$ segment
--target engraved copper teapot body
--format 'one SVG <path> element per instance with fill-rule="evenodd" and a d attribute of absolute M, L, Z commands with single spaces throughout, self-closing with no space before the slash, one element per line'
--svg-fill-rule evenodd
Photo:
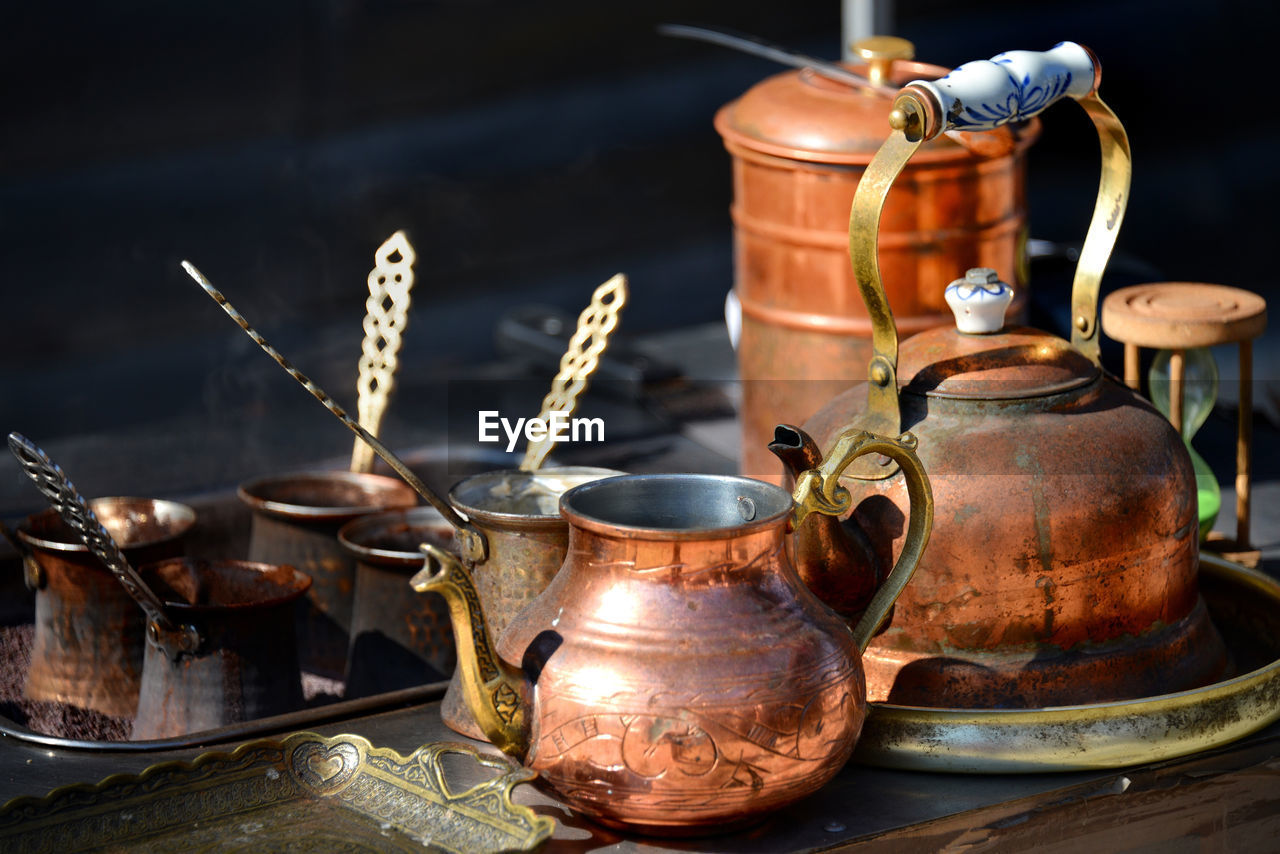
<path fill-rule="evenodd" d="M 485 631 L 479 598 L 461 562 L 433 546 L 422 547 L 442 570 L 424 569 L 414 581 L 417 590 L 439 592 L 448 600 L 457 637 L 463 684 L 473 712 L 494 744 L 539 772 L 540 782 L 570 807 L 606 824 L 665 834 L 708 832 L 749 821 L 815 791 L 836 773 L 850 755 L 866 712 L 860 652 L 906 583 L 926 542 L 931 521 L 929 486 L 909 438 L 891 441 L 857 431 L 846 437 L 839 457 L 801 476 L 795 499 L 777 486 L 741 477 L 702 475 L 630 475 L 596 481 L 565 492 L 559 507 L 570 528 L 566 563 L 541 595 L 515 618 L 496 648 Z M 811 512 L 842 513 L 836 481 L 841 464 L 867 453 L 887 454 L 901 465 L 911 485 L 911 518 L 905 551 L 853 632 L 803 586 L 787 557 L 787 536 Z M 524 672 L 504 662 L 503 647 L 515 647 Z"/>
<path fill-rule="evenodd" d="M 898 602 L 893 626 L 874 641 L 865 657 L 870 698 L 912 705 L 968 707 L 1033 707 L 1131 698 L 1191 688 L 1218 679 L 1225 665 L 1225 650 L 1198 594 L 1196 490 L 1188 454 L 1167 419 L 1100 368 L 1097 315 L 1098 286 L 1127 202 L 1131 162 L 1122 124 L 1096 95 L 1099 71 L 1092 53 L 1068 41 L 1043 54 L 1017 52 L 962 66 L 940 81 L 909 85 L 898 97 L 892 114 L 893 132 L 866 172 L 850 217 L 850 251 L 856 276 L 876 327 L 868 380 L 836 398 L 805 425 L 820 445 L 852 426 L 883 433 L 909 429 L 920 438 L 921 456 L 933 480 L 938 515 L 930 547 L 912 586 Z M 875 257 L 880 209 L 896 175 L 923 140 L 950 126 L 976 130 L 1036 113 L 1065 94 L 1079 100 L 1100 133 L 1103 169 L 1098 201 L 1073 284 L 1071 342 L 1037 330 L 1002 326 L 1002 309 L 985 325 L 968 326 L 991 304 L 1008 303 L 1007 289 L 990 270 L 975 269 L 947 289 L 962 328 L 928 330 L 899 344 Z M 854 517 L 883 551 L 900 541 L 905 485 L 891 466 L 852 466 L 842 482 L 854 495 Z"/>

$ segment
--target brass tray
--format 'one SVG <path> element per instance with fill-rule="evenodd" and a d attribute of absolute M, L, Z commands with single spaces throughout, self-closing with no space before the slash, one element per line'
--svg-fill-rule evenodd
<path fill-rule="evenodd" d="M 215 851 L 398 851 L 485 852 L 537 850 L 552 834 L 555 822 L 509 800 L 512 788 L 533 778 L 533 773 L 459 743 L 426 744 L 407 758 L 352 734 L 327 738 L 303 731 L 278 740 L 251 741 L 230 752 L 208 752 L 191 761 L 158 763 L 137 775 L 113 775 L 95 785 L 79 784 L 56 789 L 43 798 L 19 797 L 0 808 L 0 850 L 7 852 L 58 852 L 126 848 L 162 852 Z M 455 795 L 446 781 L 441 759 L 448 754 L 463 754 L 482 766 L 502 773 Z"/>
<path fill-rule="evenodd" d="M 1200 558 L 1202 594 L 1234 657 L 1241 675 L 1198 689 L 1128 701 L 1023 710 L 985 710 L 915 707 L 873 702 L 854 757 L 862 763 L 898 769 L 976 773 L 1032 773 L 1113 768 L 1164 760 L 1227 744 L 1280 719 L 1280 583 L 1264 574 L 1204 553 Z"/>

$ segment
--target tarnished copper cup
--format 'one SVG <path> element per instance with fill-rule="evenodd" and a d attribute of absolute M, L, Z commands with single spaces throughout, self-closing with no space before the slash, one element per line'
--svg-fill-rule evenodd
<path fill-rule="evenodd" d="M 346 523 L 362 515 L 415 506 L 418 498 L 412 489 L 398 479 L 378 475 L 338 471 L 317 471 L 265 477 L 241 484 L 237 494 L 253 511 L 248 559 L 256 563 L 293 565 L 314 581 L 299 616 L 299 652 L 303 670 L 339 680 L 344 675 L 354 597 L 355 561 L 337 541 L 337 531 Z"/>
<path fill-rule="evenodd" d="M 36 627 L 25 691 L 29 699 L 69 704 L 118 717 L 130 717 L 137 706 L 146 623 L 137 604 L 104 565 L 91 554 L 81 538 L 51 509 L 26 517 L 17 533 L 38 567 L 31 582 L 36 589 Z M 196 522 L 196 512 L 184 504 L 152 498 L 98 498 L 89 505 L 132 563 L 157 561 L 183 553 L 183 538 Z"/>
<path fill-rule="evenodd" d="M 436 510 L 427 506 L 367 516 L 347 522 L 338 533 L 339 542 L 356 559 L 356 585 L 348 654 L 345 696 L 349 698 L 386 692 L 447 679 L 456 666 L 456 651 L 447 606 L 438 597 L 423 597 L 413 592 L 408 580 L 422 567 L 423 557 L 419 545 L 425 542 L 447 548 L 453 539 L 453 529 Z"/>
<path fill-rule="evenodd" d="M 29 516 L 16 532 L 39 568 L 30 581 L 35 588 L 35 625 L 31 664 L 24 689 L 29 699 L 64 703 L 119 717 L 132 717 L 137 705 L 145 642 L 145 618 L 135 601 L 106 567 L 91 554 L 79 535 L 64 523 L 54 508 Z M 173 501 L 111 496 L 90 501 L 90 507 L 134 566 L 183 554 L 183 539 L 197 519 L 193 509 Z"/>
<path fill-rule="evenodd" d="M 302 696 L 294 614 L 298 601 L 311 585 L 311 579 L 293 567 L 228 560 L 200 560 L 179 558 L 143 567 L 139 573 L 164 604 L 173 621 L 194 627 L 201 641 L 194 653 L 183 652 L 173 659 L 156 644 L 147 644 L 132 739 L 143 740 L 175 736 L 289 712 L 301 706 Z"/>
<path fill-rule="evenodd" d="M 487 472 L 469 477 L 456 484 L 449 493 L 449 502 L 483 532 L 488 542 L 488 559 L 470 568 L 490 631 L 497 638 L 518 613 L 543 592 L 563 564 L 568 544 L 568 526 L 559 513 L 559 494 L 576 485 L 621 474 L 611 469 L 578 466 L 546 468 L 536 472 L 510 470 Z M 476 739 L 487 739 L 463 699 L 459 673 L 455 670 L 440 711 L 444 723 L 455 731 Z M 534 492 L 526 488 L 536 479 L 558 487 Z"/>

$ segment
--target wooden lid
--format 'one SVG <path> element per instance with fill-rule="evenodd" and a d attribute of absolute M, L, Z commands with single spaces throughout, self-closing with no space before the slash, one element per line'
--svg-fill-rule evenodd
<path fill-rule="evenodd" d="M 1257 338 L 1266 328 L 1266 302 L 1261 296 L 1245 290 L 1216 284 L 1180 282 L 1161 282 L 1136 285 L 1118 290 L 1107 296 L 1103 303 L 1101 320 L 1103 331 L 1115 340 L 1150 348 L 1177 349 L 1204 347 Z"/>

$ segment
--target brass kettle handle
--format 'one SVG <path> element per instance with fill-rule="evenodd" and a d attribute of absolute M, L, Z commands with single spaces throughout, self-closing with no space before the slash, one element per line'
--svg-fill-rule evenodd
<path fill-rule="evenodd" d="M 890 187 L 916 150 L 926 141 L 948 130 L 981 131 L 1033 117 L 1064 96 L 1077 100 L 1096 125 L 1102 150 L 1101 178 L 1095 208 L 1074 276 L 1072 295 L 1072 345 L 1097 364 L 1100 360 L 1097 315 L 1099 282 L 1114 245 L 1128 200 L 1132 164 L 1127 136 L 1118 118 L 1097 96 L 1101 68 L 1092 52 L 1076 43 L 1063 42 L 1046 52 L 1011 51 L 983 61 L 965 63 L 937 81 L 915 81 L 900 90 L 890 115 L 891 132 L 859 181 L 850 214 L 849 249 L 853 270 L 873 325 L 867 413 L 857 421 L 859 428 L 891 436 L 902 430 L 897 385 L 898 336 L 881 278 L 876 248 L 881 214 Z M 874 472 L 862 465 L 857 476 L 876 480 L 893 474 L 893 470 Z"/>
<path fill-rule="evenodd" d="M 896 439 L 872 434 L 857 428 L 850 428 L 839 435 L 821 466 L 798 475 L 793 497 L 795 504 L 791 518 L 791 530 L 797 530 L 811 512 L 841 516 L 852 508 L 852 496 L 838 481 L 846 468 L 857 458 L 870 454 L 884 454 L 899 465 L 905 477 L 910 505 L 910 512 L 905 543 L 897 561 L 875 594 L 852 633 L 860 651 L 864 651 L 888 615 L 890 610 L 914 573 L 929 539 L 933 522 L 934 506 L 930 481 L 916 452 L 917 438 L 906 432 Z"/>

